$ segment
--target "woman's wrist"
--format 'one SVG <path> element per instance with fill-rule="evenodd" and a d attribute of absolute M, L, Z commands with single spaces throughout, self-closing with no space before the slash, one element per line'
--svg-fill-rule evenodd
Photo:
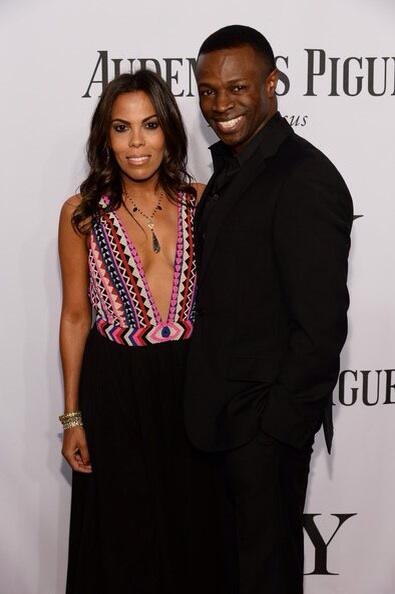
<path fill-rule="evenodd" d="M 75 411 L 66 412 L 62 415 L 59 416 L 59 420 L 62 424 L 64 430 L 66 430 L 75 427 L 83 427 L 82 416 L 81 411 L 77 410 L 73 410 Z"/>
<path fill-rule="evenodd" d="M 75 412 L 81 410 L 79 409 L 78 396 L 75 394 L 71 394 L 69 395 L 65 395 L 64 400 L 64 413 L 62 414 L 67 414 Z"/>

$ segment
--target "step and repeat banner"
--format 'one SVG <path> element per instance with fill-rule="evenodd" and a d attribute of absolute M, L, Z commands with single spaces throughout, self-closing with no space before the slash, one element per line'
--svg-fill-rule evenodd
<path fill-rule="evenodd" d="M 1 301 L 2 305 L 0 450 L 1 464 L 0 511 L 0 593 L 5 594 L 63 594 L 65 581 L 70 494 L 70 472 L 60 457 L 61 437 L 57 416 L 62 410 L 62 388 L 58 349 L 58 322 L 61 292 L 57 252 L 57 223 L 61 203 L 77 189 L 86 172 L 84 149 L 91 115 L 105 84 L 119 73 L 148 67 L 157 71 L 169 82 L 183 112 L 190 141 L 190 169 L 198 181 L 207 181 L 211 171 L 208 147 L 215 139 L 200 115 L 196 94 L 195 59 L 199 45 L 207 35 L 223 25 L 238 23 L 252 26 L 263 32 L 273 45 L 281 75 L 278 89 L 280 110 L 298 133 L 322 149 L 341 171 L 353 195 L 355 210 L 349 280 L 351 298 L 349 338 L 342 354 L 342 371 L 333 398 L 335 437 L 333 455 L 327 456 L 321 434 L 316 438 L 305 517 L 305 594 L 393 594 L 395 590 L 395 453 L 395 324 L 394 231 L 395 209 L 393 183 L 395 123 L 395 6 L 392 0 L 278 1 L 270 4 L 256 0 L 217 2 L 202 0 L 195 6 L 179 0 L 145 3 L 60 0 L 0 0 L 1 154 L 2 215 L 1 220 Z"/>

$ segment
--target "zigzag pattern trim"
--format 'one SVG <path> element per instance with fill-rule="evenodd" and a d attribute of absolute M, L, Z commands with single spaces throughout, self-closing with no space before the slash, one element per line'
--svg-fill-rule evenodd
<path fill-rule="evenodd" d="M 144 346 L 178 340 L 186 340 L 192 335 L 193 325 L 189 319 L 182 322 L 175 322 L 161 323 L 157 325 L 134 329 L 127 327 L 122 327 L 116 324 L 109 324 L 99 316 L 96 320 L 96 326 L 101 335 L 118 344 L 125 346 Z"/>

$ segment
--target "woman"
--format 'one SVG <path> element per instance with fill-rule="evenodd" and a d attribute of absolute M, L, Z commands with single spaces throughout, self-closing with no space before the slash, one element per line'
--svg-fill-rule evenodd
<path fill-rule="evenodd" d="M 73 481 L 67 594 L 173 594 L 197 591 L 220 593 L 223 581 L 218 570 L 215 495 L 210 469 L 190 447 L 184 432 L 182 402 L 183 375 L 189 337 L 194 323 L 195 267 L 193 239 L 193 213 L 202 185 L 190 183 L 186 168 L 186 137 L 177 104 L 163 80 L 150 71 L 120 75 L 108 85 L 93 115 L 88 146 L 89 175 L 81 185 L 80 194 L 64 202 L 60 219 L 59 242 L 63 289 L 60 341 L 65 390 L 65 412 L 60 418 L 64 427 L 63 454 L 73 470 Z M 91 305 L 95 313 L 95 323 L 91 330 Z"/>

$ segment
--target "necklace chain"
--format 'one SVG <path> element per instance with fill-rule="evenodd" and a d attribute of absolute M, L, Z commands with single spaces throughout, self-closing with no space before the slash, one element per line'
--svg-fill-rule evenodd
<path fill-rule="evenodd" d="M 146 226 L 150 229 L 152 236 L 152 248 L 155 253 L 159 253 L 161 248 L 159 241 L 155 233 L 154 228 L 154 217 L 158 211 L 162 210 L 162 206 L 161 204 L 164 193 L 160 191 L 157 203 L 152 212 L 150 216 L 145 213 L 138 207 L 133 199 L 133 197 L 129 195 L 125 188 L 124 192 L 126 199 L 130 201 L 132 205 L 132 213 L 138 213 L 148 221 Z"/>

